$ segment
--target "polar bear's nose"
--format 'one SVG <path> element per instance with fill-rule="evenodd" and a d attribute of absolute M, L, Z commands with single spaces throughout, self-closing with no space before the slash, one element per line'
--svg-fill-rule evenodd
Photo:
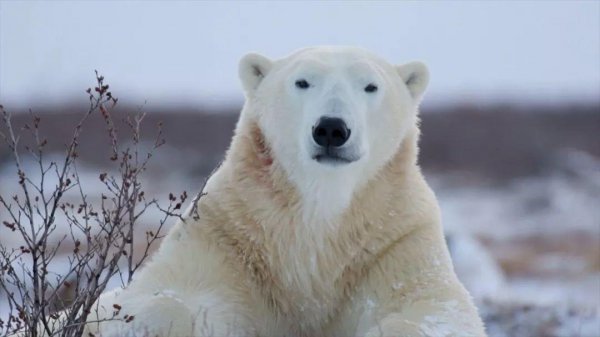
<path fill-rule="evenodd" d="M 351 130 L 347 128 L 346 124 L 343 119 L 338 118 L 322 117 L 318 122 L 316 126 L 313 127 L 313 140 L 319 145 L 325 147 L 340 147 L 347 141 L 350 136 Z"/>

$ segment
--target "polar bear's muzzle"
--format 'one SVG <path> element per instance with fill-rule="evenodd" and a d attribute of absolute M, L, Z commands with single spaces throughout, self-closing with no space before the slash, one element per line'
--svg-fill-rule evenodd
<path fill-rule="evenodd" d="M 342 153 L 338 153 L 341 151 L 331 150 L 329 149 L 313 155 L 313 159 L 320 163 L 327 164 L 346 164 L 354 162 L 359 159 L 352 156 L 348 156 Z"/>
<path fill-rule="evenodd" d="M 333 164 L 345 164 L 353 162 L 360 158 L 347 146 L 343 147 L 347 143 L 351 135 L 351 131 L 344 120 L 340 118 L 326 117 L 321 117 L 317 123 L 312 127 L 312 136 L 314 143 L 314 148 L 312 158 L 320 163 Z"/>

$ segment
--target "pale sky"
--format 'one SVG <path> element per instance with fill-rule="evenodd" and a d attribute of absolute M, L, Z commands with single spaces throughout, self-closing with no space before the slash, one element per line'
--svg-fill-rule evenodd
<path fill-rule="evenodd" d="M 73 99 L 86 100 L 82 91 L 93 83 L 93 69 L 101 70 L 122 102 L 134 104 L 166 105 L 237 104 L 243 99 L 236 72 L 238 61 L 246 52 L 255 51 L 276 59 L 305 46 L 337 44 L 361 46 L 381 55 L 395 64 L 420 59 L 429 65 L 432 78 L 426 100 L 440 104 L 472 102 L 529 102 L 600 101 L 600 1 L 477 1 L 457 2 L 443 1 L 415 2 L 290 2 L 110 1 L 106 2 L 80 1 L 0 1 L 0 103 L 13 108 L 59 103 Z"/>

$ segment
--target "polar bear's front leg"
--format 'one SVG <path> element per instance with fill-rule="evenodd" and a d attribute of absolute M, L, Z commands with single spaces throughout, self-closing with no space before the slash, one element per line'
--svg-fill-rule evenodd
<path fill-rule="evenodd" d="M 400 312 L 387 314 L 370 327 L 365 336 L 372 337 L 461 337 L 484 337 L 485 333 L 479 321 L 471 318 L 475 317 L 469 308 L 461 304 L 459 300 L 447 300 L 443 301 L 429 300 L 418 301 L 413 303 Z"/>
<path fill-rule="evenodd" d="M 110 337 L 115 336 L 168 336 L 172 337 L 183 336 L 251 336 L 255 335 L 254 329 L 243 317 L 239 309 L 234 307 L 232 303 L 215 292 L 203 291 L 194 295 L 189 294 L 185 295 L 171 290 L 158 291 L 151 293 L 128 292 L 124 290 L 122 294 L 109 293 L 101 299 L 98 308 L 98 319 L 102 323 L 92 323 L 88 324 L 86 333 Z M 115 304 L 119 307 L 118 314 L 113 320 Z"/>
<path fill-rule="evenodd" d="M 355 335 L 375 337 L 460 337 L 464 336 L 481 337 L 485 336 L 485 329 L 469 294 L 459 281 L 452 268 L 452 264 L 440 229 L 432 225 L 415 231 L 389 250 L 378 262 L 378 268 L 372 268 L 368 277 L 358 290 L 353 306 L 358 313 L 359 320 Z"/>

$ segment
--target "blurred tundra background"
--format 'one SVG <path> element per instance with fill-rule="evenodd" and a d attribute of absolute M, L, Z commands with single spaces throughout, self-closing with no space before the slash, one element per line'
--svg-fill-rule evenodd
<path fill-rule="evenodd" d="M 162 122 L 167 145 L 159 150 L 145 177 L 145 193 L 165 200 L 169 193 L 198 193 L 204 180 L 224 156 L 244 98 L 237 77 L 237 62 L 246 52 L 255 51 L 277 59 L 301 47 L 316 45 L 357 45 L 397 63 L 418 59 L 430 65 L 431 84 L 421 109 L 422 126 L 421 163 L 427 177 L 439 197 L 447 239 L 458 273 L 478 303 L 491 336 L 600 336 L 600 1 L 443 2 L 202 2 L 0 1 L 0 104 L 13 114 L 16 126 L 30 120 L 29 110 L 41 116 L 41 131 L 48 139 L 49 158 L 61 156 L 77 119 L 87 106 L 86 88 L 93 86 L 95 69 L 105 76 L 119 102 L 115 111 L 121 117 L 141 109 L 147 112 L 143 134 L 150 144 L 156 133 L 156 124 Z M 110 170 L 110 146 L 103 119 L 95 115 L 85 129 L 78 166 L 87 195 L 99 194 L 98 173 Z M 18 192 L 14 165 L 6 144 L 0 145 L 0 194 L 9 196 Z M 19 247 L 18 238 L 4 226 L 0 228 L 0 245 Z M 0 295 L 0 316 L 7 314 L 4 298 Z M 146 228 L 152 228 L 157 222 L 147 213 Z"/>

